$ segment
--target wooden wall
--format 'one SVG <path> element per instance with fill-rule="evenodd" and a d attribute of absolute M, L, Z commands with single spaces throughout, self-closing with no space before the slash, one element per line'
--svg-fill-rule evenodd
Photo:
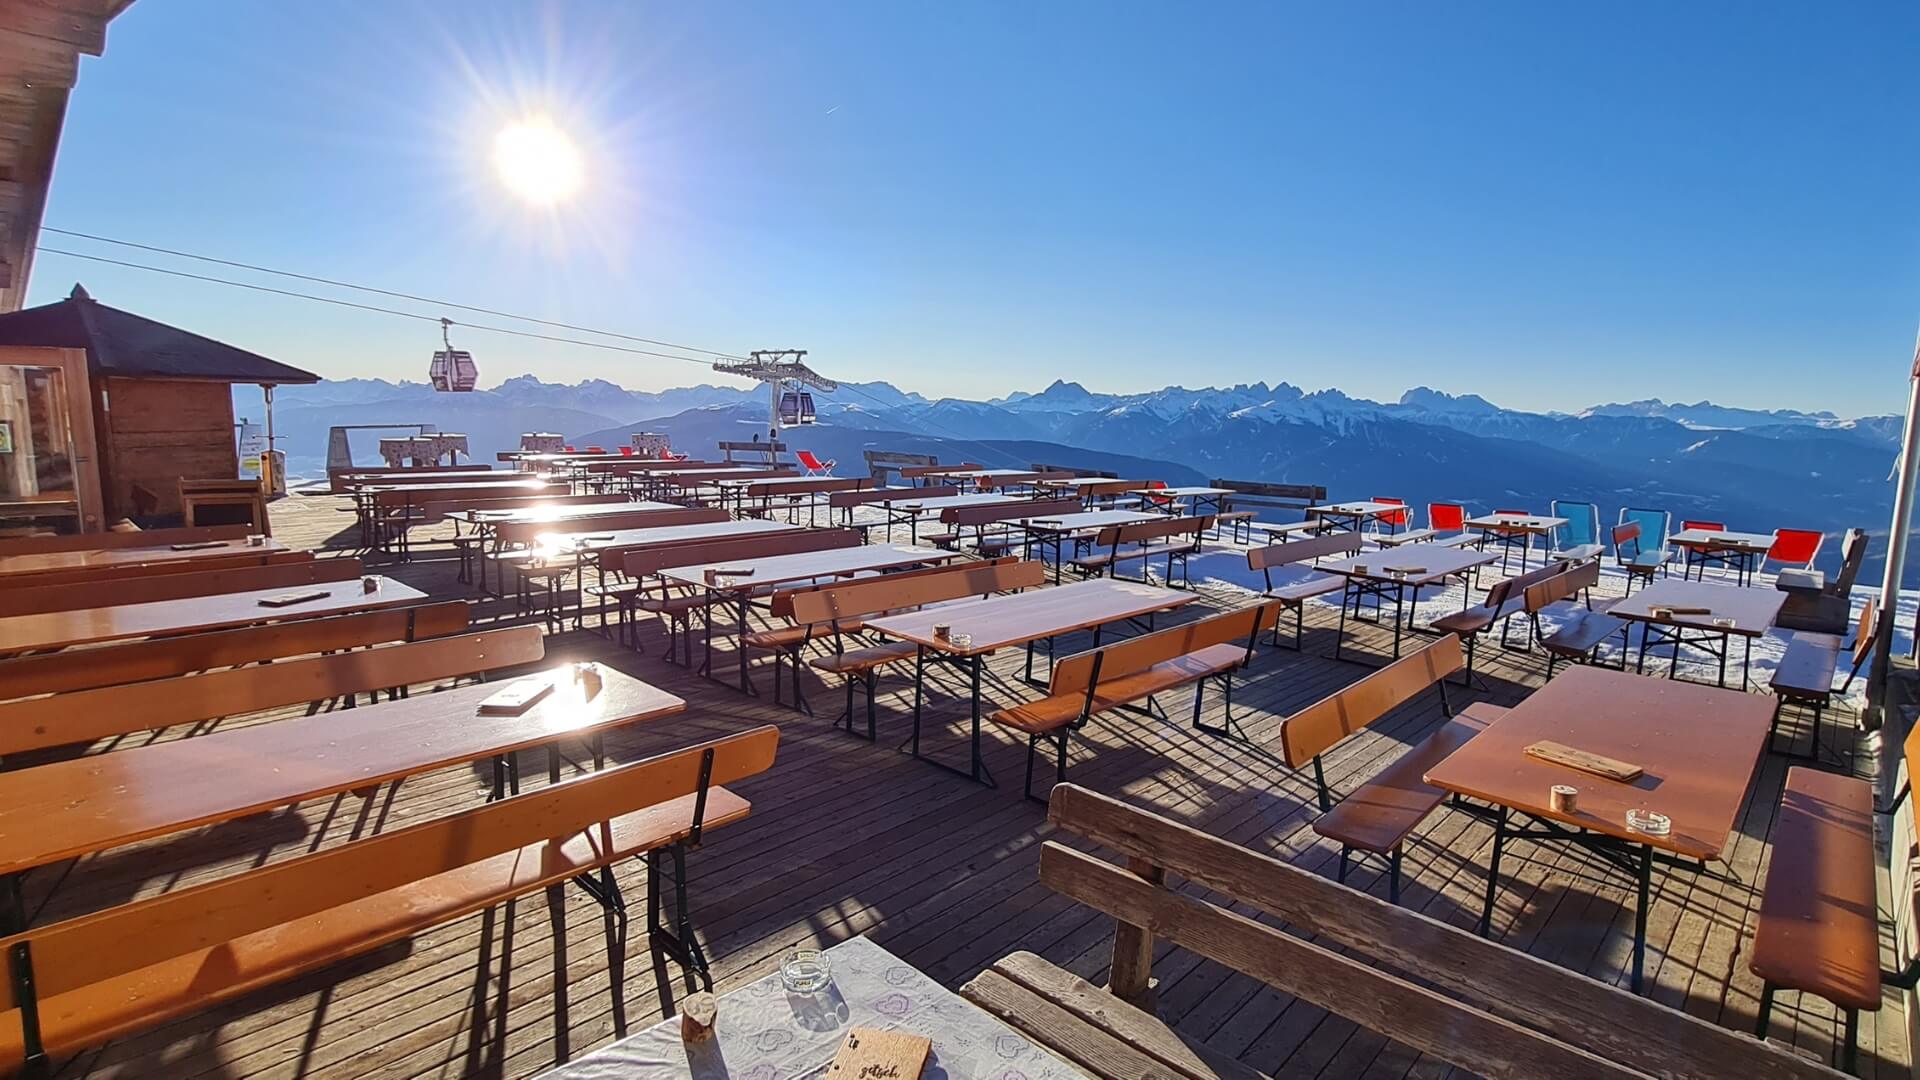
<path fill-rule="evenodd" d="M 124 517 L 171 517 L 179 514 L 178 479 L 234 478 L 238 471 L 230 387 L 226 382 L 109 378 L 96 383 L 96 416 L 105 507 L 109 521 Z M 151 500 L 144 494 L 136 498 L 136 488 L 152 494 Z"/>

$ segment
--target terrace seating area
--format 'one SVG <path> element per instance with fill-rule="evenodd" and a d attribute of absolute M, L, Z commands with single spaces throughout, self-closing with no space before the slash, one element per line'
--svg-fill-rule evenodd
<path fill-rule="evenodd" d="M 1865 619 L 1847 602 L 1865 542 L 1851 531 L 1821 572 L 1817 540 L 1559 500 L 1540 512 L 1372 496 L 1332 502 L 1319 487 L 1226 481 L 1195 488 L 1048 466 L 898 464 L 893 484 L 740 444 L 700 461 L 548 450 L 499 468 L 342 472 L 326 492 L 274 502 L 270 538 L 236 528 L 0 541 L 0 933 L 11 976 L 0 1007 L 0 1070 L 45 1068 L 62 1076 L 591 1076 L 682 1052 L 675 1017 L 692 992 L 718 992 L 728 1068 L 744 1076 L 752 1050 L 727 1031 L 729 995 L 775 993 L 790 949 L 824 947 L 848 987 L 874 971 L 930 1009 L 893 1020 L 1004 1032 L 1002 1067 L 1031 1075 L 1744 1075 L 1911 1075 L 1901 983 L 1910 914 L 1883 853 L 1914 800 L 1878 807 L 1865 785 L 1886 749 L 1855 729 L 1850 694 Z M 941 1062 L 948 1076 L 1000 1074 L 972 1059 Z"/>

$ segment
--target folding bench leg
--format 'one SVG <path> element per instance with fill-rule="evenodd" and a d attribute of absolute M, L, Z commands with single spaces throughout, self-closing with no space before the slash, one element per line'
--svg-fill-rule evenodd
<path fill-rule="evenodd" d="M 713 986 L 707 959 L 694 933 L 689 910 L 685 848 L 681 843 L 647 852 L 647 922 L 650 946 L 657 964 L 663 955 L 678 961 L 687 971 L 690 978 L 697 977 L 703 988 L 711 992 Z M 669 860 L 672 864 L 673 912 L 671 929 L 662 921 L 663 881 Z"/>

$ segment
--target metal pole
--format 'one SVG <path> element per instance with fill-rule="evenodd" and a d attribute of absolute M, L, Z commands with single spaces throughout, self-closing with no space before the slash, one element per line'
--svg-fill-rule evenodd
<path fill-rule="evenodd" d="M 1911 525 L 1916 482 L 1920 477 L 1920 336 L 1917 336 L 1913 366 L 1910 371 L 1910 393 L 1898 472 L 1899 477 L 1890 529 L 1880 605 L 1875 630 L 1876 639 L 1868 687 L 1869 719 L 1884 705 L 1887 680 L 1890 672 L 1893 632 L 1897 617 L 1897 601 L 1904 574 L 1908 535 Z M 1883 715 L 1878 717 L 1882 727 L 1887 718 Z"/>

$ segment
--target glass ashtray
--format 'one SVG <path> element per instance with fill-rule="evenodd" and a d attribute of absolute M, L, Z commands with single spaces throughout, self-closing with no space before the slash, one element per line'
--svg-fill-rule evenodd
<path fill-rule="evenodd" d="M 822 950 L 811 948 L 796 948 L 788 951 L 781 960 L 780 975 L 782 984 L 789 992 L 805 994 L 816 993 L 826 987 L 831 977 L 830 962 Z"/>
<path fill-rule="evenodd" d="M 963 651 L 970 648 L 972 641 L 971 634 L 963 632 L 951 632 L 948 638 L 948 642 L 954 649 Z"/>
<path fill-rule="evenodd" d="M 1665 837 L 1671 833 L 1671 820 L 1666 815 L 1643 809 L 1629 809 L 1625 815 L 1626 824 L 1631 829 L 1644 835 Z"/>

